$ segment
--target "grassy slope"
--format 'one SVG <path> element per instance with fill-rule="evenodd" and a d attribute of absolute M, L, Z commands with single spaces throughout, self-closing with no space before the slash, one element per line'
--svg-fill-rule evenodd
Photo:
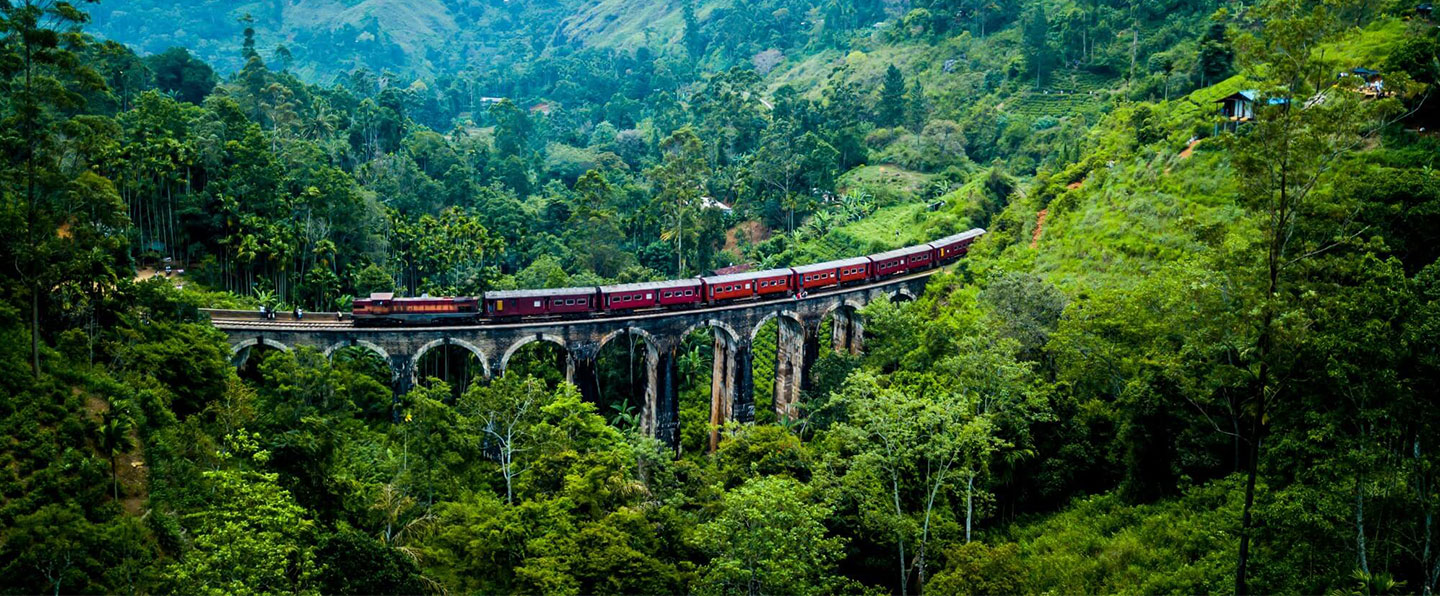
<path fill-rule="evenodd" d="M 635 0 L 593 0 L 578 8 L 561 26 L 561 34 L 564 38 L 581 40 L 584 46 L 630 48 L 646 45 L 646 31 L 650 32 L 649 43 L 664 45 L 679 43 L 684 30 L 680 3 Z M 703 6 L 696 13 L 703 18 L 705 11 Z"/>
<path fill-rule="evenodd" d="M 1050 202 L 1044 233 L 1035 249 L 1029 246 L 1041 197 L 1014 202 L 1004 216 L 1024 241 L 1008 245 L 1005 257 L 1015 267 L 1025 263 L 1057 285 L 1070 290 L 1107 285 L 1128 285 L 1164 265 L 1198 251 L 1204 243 L 1223 241 L 1224 234 L 1251 234 L 1242 209 L 1235 203 L 1239 191 L 1221 146 L 1214 140 L 1202 141 L 1191 158 L 1179 157 L 1196 128 L 1208 131 L 1213 120 L 1214 100 L 1251 85 L 1238 76 L 1183 97 L 1154 105 L 1153 121 L 1165 138 L 1143 148 L 1135 145 L 1133 127 L 1128 125 L 1133 108 L 1120 108 L 1091 133 L 1092 149 L 1072 177 L 1083 182 L 1078 188 L 1060 191 Z M 1387 19 L 1324 49 L 1342 65 L 1377 62 L 1404 34 L 1403 22 Z"/>
<path fill-rule="evenodd" d="M 1202 141 L 1192 158 L 1178 157 L 1192 126 L 1210 121 L 1213 99 L 1247 86 L 1238 76 L 1175 101 L 1154 105 L 1156 121 L 1164 123 L 1169 136 L 1148 146 L 1135 146 L 1133 127 L 1127 126 L 1132 107 L 1118 110 L 1094 130 L 1085 163 L 1034 186 L 1041 191 L 1017 197 L 999 218 L 1000 238 L 988 239 L 972 260 L 972 267 L 1035 271 L 1073 296 L 1082 295 L 1087 288 L 1130 286 L 1162 266 L 1196 253 L 1204 244 L 1224 241 L 1227 236 L 1253 234 L 1252 223 L 1236 201 L 1239 192 L 1219 143 Z M 1081 499 L 1055 514 L 1022 519 L 993 533 L 990 540 L 1017 543 L 1025 591 L 1059 593 L 1206 593 L 1226 590 L 1233 579 L 1238 514 L 1242 491 L 1237 481 L 1226 479 L 1189 489 L 1183 496 L 1146 505 L 1127 505 L 1115 493 Z M 1345 63 L 1374 62 L 1401 38 L 1404 29 L 1386 20 L 1327 49 Z M 1049 197 L 1050 214 L 1037 248 L 1030 247 L 1036 214 L 1043 197 Z M 1072 189 L 1072 180 L 1084 180 Z"/>
<path fill-rule="evenodd" d="M 912 195 L 919 193 L 933 177 L 923 173 L 911 171 L 895 165 L 883 164 L 862 166 L 853 169 L 842 176 L 837 183 L 837 189 L 842 193 L 854 187 L 875 186 L 883 186 L 903 194 Z"/>
<path fill-rule="evenodd" d="M 347 24 L 360 29 L 372 18 L 376 19 L 388 34 L 410 54 L 422 56 L 426 48 L 441 44 L 459 29 L 454 16 L 441 0 L 364 0 L 358 4 L 334 1 L 312 1 L 288 5 L 285 10 L 285 29 L 290 30 L 314 28 L 334 29 Z"/>
<path fill-rule="evenodd" d="M 986 79 L 998 74 L 997 70 L 1021 60 L 1018 29 L 1011 27 L 981 39 L 966 33 L 936 41 L 888 43 L 883 32 L 873 32 L 869 38 L 855 41 L 855 50 L 848 53 L 826 50 L 785 62 L 767 79 L 770 91 L 787 84 L 801 90 L 807 97 L 818 99 L 828 82 L 837 77 L 859 84 L 862 89 L 878 89 L 888 67 L 893 64 L 911 80 L 919 81 L 939 118 L 956 118 L 969 106 L 993 93 L 986 85 Z M 1037 89 L 1030 81 L 1017 82 L 1014 88 L 1000 89 L 990 100 L 1003 112 L 1029 116 L 1047 115 L 1059 118 L 1098 108 L 1124 81 L 1076 71 L 1057 71 Z M 945 63 L 953 60 L 950 71 L 946 72 Z"/>
<path fill-rule="evenodd" d="M 1110 494 L 1078 500 L 1059 514 L 1018 522 L 998 537 L 1018 544 L 1025 591 L 1067 594 L 1094 593 L 1131 593 L 1136 594 L 1225 592 L 1233 572 L 1241 491 L 1227 480 L 1196 488 L 1176 499 L 1145 505 L 1129 505 Z"/>

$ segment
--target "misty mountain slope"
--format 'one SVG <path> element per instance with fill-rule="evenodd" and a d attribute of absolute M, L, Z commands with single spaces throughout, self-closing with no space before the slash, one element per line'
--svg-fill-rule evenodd
<path fill-rule="evenodd" d="M 284 44 L 294 55 L 294 72 L 318 82 L 358 67 L 430 76 L 460 71 L 468 65 L 490 59 L 512 42 L 541 48 L 552 39 L 557 26 L 576 10 L 577 1 L 531 3 L 472 0 L 322 0 L 253 2 L 138 0 L 131 2 L 102 2 L 92 8 L 91 32 L 130 45 L 143 54 L 158 53 L 172 47 L 186 47 L 227 74 L 243 66 L 240 56 L 246 14 L 253 19 L 258 48 L 267 60 L 276 59 L 275 47 Z M 620 12 L 633 19 L 655 20 L 659 14 L 628 9 Z M 570 37 L 586 35 L 594 28 L 588 19 L 581 19 Z M 602 10 L 593 19 L 614 25 L 615 18 Z M 623 3 L 650 7 L 649 1 Z M 604 1 L 591 8 L 605 9 Z"/>

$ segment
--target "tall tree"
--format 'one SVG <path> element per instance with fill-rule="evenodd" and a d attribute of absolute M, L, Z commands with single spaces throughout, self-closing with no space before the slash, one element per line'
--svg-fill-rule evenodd
<path fill-rule="evenodd" d="M 1278 406 L 1291 398 L 1294 389 L 1288 385 L 1303 330 L 1295 326 L 1307 316 L 1301 299 L 1303 263 L 1359 233 L 1329 219 L 1325 196 L 1315 191 L 1324 177 L 1372 131 L 1379 110 L 1391 105 L 1387 102 L 1360 103 L 1353 94 L 1327 90 L 1330 70 L 1315 49 L 1337 32 L 1335 16 L 1325 4 L 1271 0 L 1258 7 L 1252 14 L 1264 24 L 1258 35 L 1244 39 L 1245 57 L 1254 77 L 1267 83 L 1264 106 L 1258 108 L 1252 130 L 1230 138 L 1234 165 L 1242 182 L 1241 200 L 1255 215 L 1261 233 L 1254 251 L 1258 253 L 1257 305 L 1252 311 L 1256 337 L 1250 365 L 1253 376 L 1253 393 L 1242 407 L 1249 416 L 1244 431 L 1248 449 L 1247 476 L 1235 581 L 1236 594 L 1249 594 L 1249 574 L 1255 494 L 1265 452 L 1263 446 Z"/>
<path fill-rule="evenodd" d="M 62 256 L 70 235 L 65 229 L 67 191 L 88 180 L 90 189 L 96 189 L 93 173 L 79 171 L 80 177 L 72 176 L 61 166 L 66 152 L 59 131 L 84 104 L 83 92 L 104 89 L 102 77 L 76 54 L 86 43 L 78 28 L 88 17 L 72 3 L 58 0 L 26 0 L 0 3 L 0 69 L 6 98 L 0 118 L 6 132 L 0 134 L 9 167 L 1 179 L 7 188 L 3 192 L 7 222 L 6 244 L 29 295 L 32 374 L 40 376 L 41 303 L 53 279 L 53 258 Z"/>
<path fill-rule="evenodd" d="M 530 454 L 543 437 L 537 435 L 535 425 L 544 419 L 544 409 L 553 402 L 554 396 L 541 380 L 516 374 L 508 374 L 488 385 L 475 385 L 460 399 L 459 408 L 471 422 L 476 433 L 484 436 L 492 446 L 492 457 L 499 466 L 505 486 L 507 504 L 515 504 L 515 484 L 530 469 Z"/>
<path fill-rule="evenodd" d="M 904 124 L 909 102 L 906 101 L 906 84 L 903 73 L 892 63 L 887 68 L 880 91 L 876 109 L 878 124 L 882 126 L 892 127 Z"/>
<path fill-rule="evenodd" d="M 662 233 L 662 240 L 674 240 L 676 248 L 676 276 L 683 277 L 686 271 L 685 250 L 686 224 L 694 219 L 700 207 L 703 196 L 703 183 L 709 176 L 709 168 L 704 158 L 704 150 L 700 139 L 689 126 L 676 131 L 661 143 L 662 163 L 646 172 L 660 187 L 656 199 L 670 229 Z"/>
<path fill-rule="evenodd" d="M 1045 2 L 1035 2 L 1030 5 L 1024 17 L 1022 27 L 1023 49 L 1027 64 L 1035 78 L 1036 88 L 1041 85 L 1044 77 L 1048 72 L 1053 55 L 1049 42 L 1049 32 L 1050 26 L 1045 7 Z"/>

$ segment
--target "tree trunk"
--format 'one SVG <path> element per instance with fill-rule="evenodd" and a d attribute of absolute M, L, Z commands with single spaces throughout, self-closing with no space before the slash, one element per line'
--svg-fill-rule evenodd
<path fill-rule="evenodd" d="M 965 543 L 969 544 L 972 539 L 973 501 L 975 473 L 972 472 L 967 481 L 966 507 L 965 528 Z"/>
<path fill-rule="evenodd" d="M 39 307 L 40 285 L 32 282 L 31 301 L 31 363 L 33 376 L 38 379 L 41 374 L 39 351 L 39 340 L 40 330 Z"/>
<path fill-rule="evenodd" d="M 908 596 L 908 572 L 906 564 L 905 543 L 905 539 L 902 532 L 897 532 L 897 540 L 899 556 L 900 582 L 902 596 Z M 892 472 L 892 485 L 895 510 L 898 517 L 903 515 L 900 503 L 900 490 L 898 484 L 898 479 L 895 479 Z"/>
<path fill-rule="evenodd" d="M 1365 538 L 1364 524 L 1363 479 L 1363 473 L 1361 478 L 1357 479 L 1356 494 L 1355 500 L 1356 506 L 1355 516 L 1357 544 L 1357 562 L 1359 569 L 1368 576 L 1370 572 L 1368 565 L 1367 550 Z"/>
<path fill-rule="evenodd" d="M 1127 77 L 1127 82 L 1133 81 L 1138 53 L 1138 22 L 1132 26 L 1132 47 L 1129 73 Z"/>
<path fill-rule="evenodd" d="M 1247 585 L 1247 568 L 1251 538 L 1250 531 L 1252 524 L 1252 513 L 1257 475 L 1257 471 L 1259 444 L 1259 438 L 1257 435 L 1252 441 L 1250 464 L 1247 480 L 1245 498 L 1242 516 L 1242 523 L 1236 575 L 1236 596 L 1244 596 L 1248 594 Z"/>
<path fill-rule="evenodd" d="M 1427 478 L 1422 475 L 1421 479 L 1415 483 L 1420 501 L 1420 505 L 1424 513 L 1423 548 L 1421 562 L 1425 569 L 1425 582 L 1421 590 L 1425 596 L 1433 594 L 1437 578 L 1440 574 L 1440 561 L 1431 567 L 1433 511 L 1428 502 L 1429 495 Z M 1417 435 L 1413 441 L 1412 453 L 1416 469 L 1420 469 L 1421 451 L 1419 436 Z"/>

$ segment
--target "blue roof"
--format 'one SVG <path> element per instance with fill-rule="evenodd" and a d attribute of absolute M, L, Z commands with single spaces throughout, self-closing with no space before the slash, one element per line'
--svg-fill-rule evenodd
<path fill-rule="evenodd" d="M 1248 101 L 1255 101 L 1259 94 L 1258 90 L 1242 90 L 1217 100 L 1216 103 L 1238 99 L 1242 99 Z"/>

